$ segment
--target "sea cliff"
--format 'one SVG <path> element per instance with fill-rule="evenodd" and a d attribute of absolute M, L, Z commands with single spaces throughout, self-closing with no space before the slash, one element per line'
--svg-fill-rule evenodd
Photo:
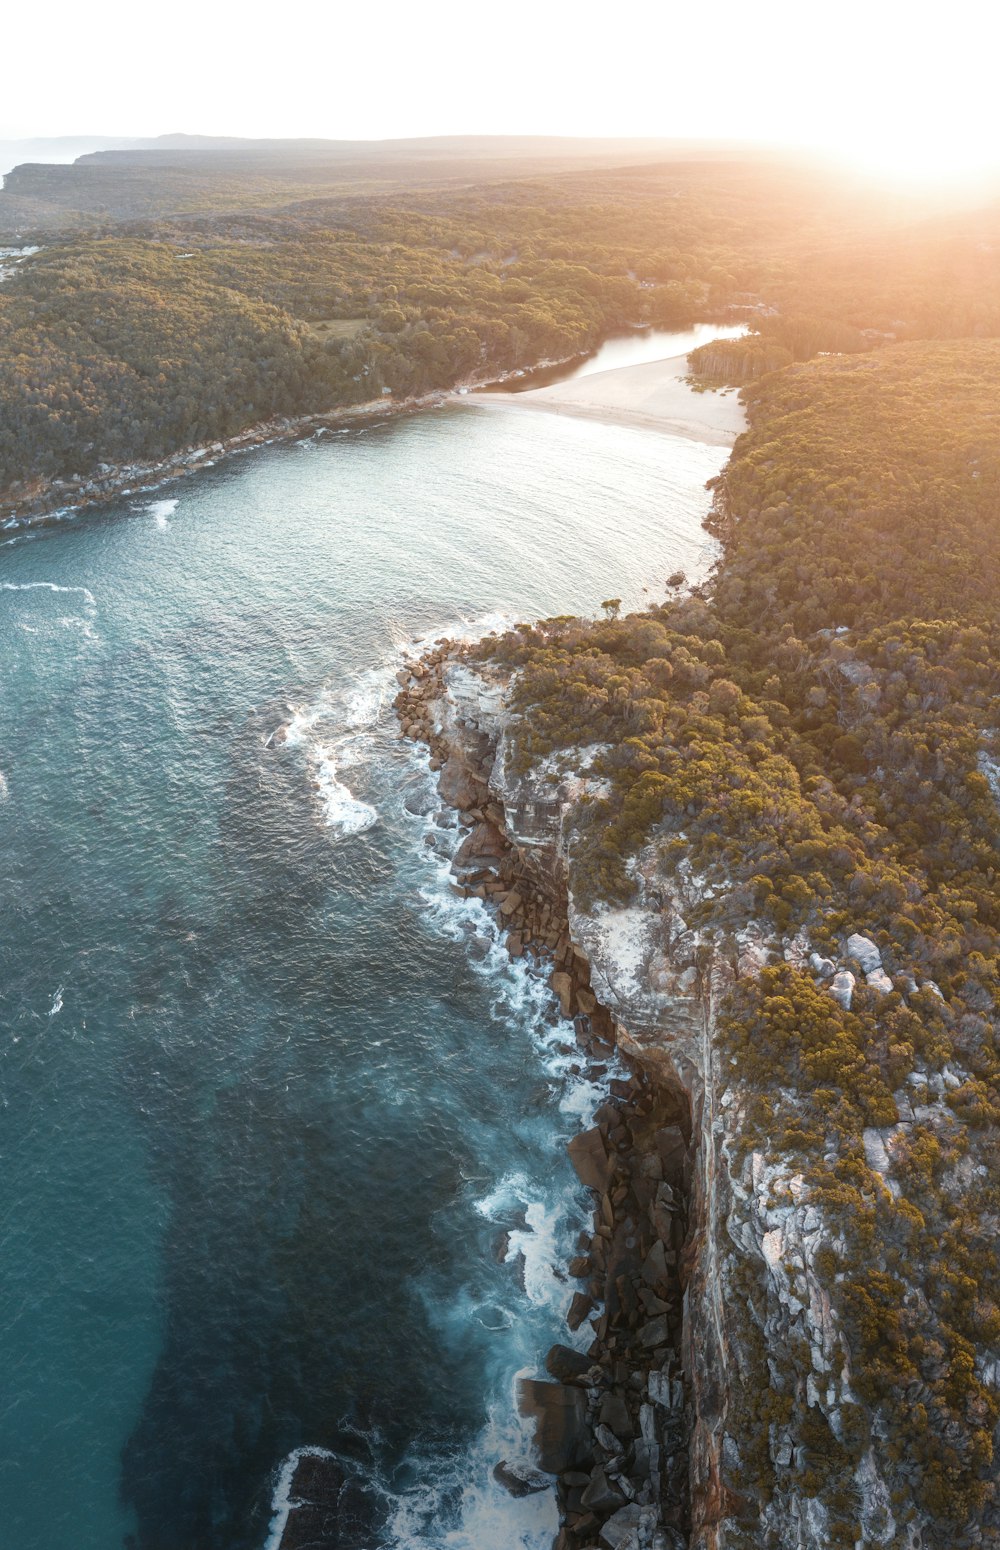
<path fill-rule="evenodd" d="M 579 908 L 570 893 L 567 859 L 581 800 L 592 783 L 583 752 L 575 774 L 558 776 L 550 765 L 519 775 L 512 770 L 508 672 L 469 658 L 465 647 L 442 645 L 401 672 L 397 705 L 404 736 L 428 742 L 443 797 L 461 812 L 466 834 L 455 858 L 457 886 L 492 902 L 506 928 L 509 951 L 533 957 L 589 1054 L 616 1043 L 633 1076 L 612 1086 L 594 1129 L 575 1138 L 569 1151 L 582 1182 L 594 1192 L 594 1228 L 567 1269 L 581 1282 L 568 1320 L 571 1334 L 590 1324 L 594 1339 L 584 1350 L 555 1346 L 548 1359 L 549 1378 L 523 1384 L 522 1406 L 537 1417 L 538 1463 L 557 1481 L 562 1525 L 557 1550 L 600 1545 L 608 1550 L 721 1550 L 778 1545 L 817 1550 L 842 1542 L 836 1512 L 800 1478 L 820 1426 L 842 1457 L 842 1484 L 867 1545 L 922 1545 L 928 1521 L 906 1499 L 906 1464 L 895 1461 L 853 1388 L 849 1346 L 832 1308 L 824 1255 L 839 1236 L 804 1178 L 765 1145 L 744 1145 L 746 1094 L 722 1051 L 718 1010 L 740 979 L 756 979 L 769 957 L 803 962 L 808 950 L 800 939 L 779 940 L 753 919 L 722 941 L 686 924 L 711 894 L 691 867 L 663 873 L 651 848 L 638 858 L 636 900 L 626 908 Z M 793 1422 L 788 1352 L 805 1353 L 802 1400 L 812 1428 Z M 875 945 L 857 936 L 843 950 L 852 963 Z M 850 972 L 824 960 L 820 972 L 827 981 Z M 908 1523 L 893 1513 L 903 1491 Z"/>

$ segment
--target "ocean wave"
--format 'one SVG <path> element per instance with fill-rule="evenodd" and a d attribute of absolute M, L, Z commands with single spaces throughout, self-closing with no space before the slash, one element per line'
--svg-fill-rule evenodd
<path fill-rule="evenodd" d="M 314 1446 L 305 1446 L 294 1450 L 284 1461 L 279 1470 L 272 1497 L 272 1516 L 269 1526 L 269 1532 L 263 1550 L 279 1550 L 290 1511 L 300 1503 L 291 1496 L 291 1489 L 299 1462 L 303 1457 L 336 1458 L 329 1450 Z"/>
<path fill-rule="evenodd" d="M 88 588 L 81 586 L 67 586 L 45 581 L 18 583 L 5 581 L 0 583 L 0 590 L 20 592 L 25 592 L 35 590 L 45 590 L 58 594 L 77 594 L 83 596 L 87 607 L 96 608 L 96 600 L 93 594 Z"/>

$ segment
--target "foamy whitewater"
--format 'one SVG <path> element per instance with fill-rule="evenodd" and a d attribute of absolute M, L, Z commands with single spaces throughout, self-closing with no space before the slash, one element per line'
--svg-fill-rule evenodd
<path fill-rule="evenodd" d="M 531 1437 L 514 1404 L 518 1376 L 540 1373 L 574 1291 L 563 1270 L 587 1210 L 564 1149 L 613 1074 L 587 1063 L 542 980 L 506 957 L 484 905 L 452 894 L 448 861 L 459 837 L 423 755 L 399 739 L 391 708 L 399 652 L 448 634 L 574 610 L 594 615 L 611 591 L 630 609 L 662 597 L 672 571 L 702 577 L 714 553 L 700 524 L 725 450 L 595 422 L 479 409 L 463 404 L 372 428 L 251 452 L 161 490 L 3 541 L 0 589 L 0 970 L 0 1093 L 4 1122 L 5 1319 L 0 1322 L 0 1466 L 5 1544 L 35 1550 L 278 1550 L 298 1449 L 324 1449 L 343 1463 L 359 1524 L 349 1550 L 548 1550 L 556 1518 L 552 1492 L 514 1501 L 491 1477 L 496 1462 L 530 1458 Z"/>

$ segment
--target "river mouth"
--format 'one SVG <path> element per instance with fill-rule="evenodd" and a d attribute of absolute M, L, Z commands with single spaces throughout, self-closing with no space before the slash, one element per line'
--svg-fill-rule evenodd
<path fill-rule="evenodd" d="M 511 373 L 501 381 L 487 385 L 478 391 L 520 393 L 575 380 L 582 377 L 685 355 L 702 344 L 716 339 L 740 337 L 747 332 L 746 325 L 719 325 L 706 323 L 679 330 L 639 328 L 608 338 L 596 350 L 550 365 Z"/>

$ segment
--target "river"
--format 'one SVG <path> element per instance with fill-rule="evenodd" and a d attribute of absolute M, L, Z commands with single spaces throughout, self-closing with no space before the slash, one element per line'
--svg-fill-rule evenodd
<path fill-rule="evenodd" d="M 488 411 L 469 400 L 391 422 L 255 451 L 157 491 L 0 546 L 0 855 L 0 1144 L 3 1167 L 3 1315 L 0 1321 L 0 1521 L 10 1550 L 263 1550 L 280 1462 L 299 1445 L 323 1445 L 350 1460 L 372 1506 L 377 1543 L 395 1550 L 548 1550 L 556 1519 L 551 1494 L 514 1502 L 490 1477 L 493 1464 L 528 1447 L 512 1403 L 515 1374 L 536 1371 L 562 1324 L 573 1288 L 560 1269 L 587 1211 L 564 1154 L 565 1141 L 598 1100 L 601 1071 L 587 1072 L 545 989 L 501 954 L 481 905 L 451 894 L 444 855 L 449 844 L 424 758 L 397 739 L 391 709 L 398 647 L 414 639 L 559 611 L 595 612 L 610 593 L 632 608 L 661 597 L 670 572 L 704 575 L 713 553 L 700 524 L 726 449 L 591 421 Z M 288 744 L 269 741 L 290 720 Z"/>

